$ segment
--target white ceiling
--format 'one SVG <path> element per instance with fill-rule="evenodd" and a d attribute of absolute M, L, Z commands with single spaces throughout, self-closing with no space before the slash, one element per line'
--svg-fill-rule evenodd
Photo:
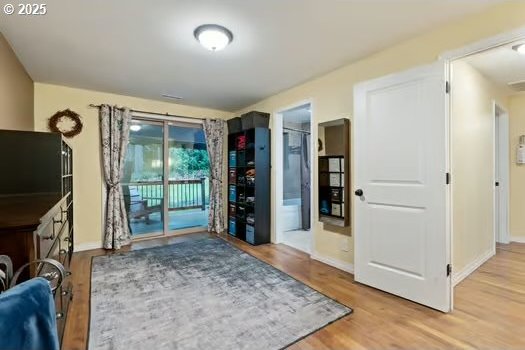
<path fill-rule="evenodd" d="M 47 14 L 43 16 L 0 15 L 0 31 L 5 35 L 31 76 L 36 81 L 162 100 L 161 94 L 165 93 L 184 97 L 181 103 L 234 111 L 408 38 L 503 0 L 221 0 L 111 0 L 47 0 Z M 226 26 L 234 33 L 233 43 L 222 52 L 211 52 L 201 48 L 192 35 L 197 25 L 214 23 Z"/>
<path fill-rule="evenodd" d="M 525 56 L 512 49 L 517 43 L 506 45 L 464 58 L 464 60 L 479 71 L 486 77 L 498 85 L 507 87 L 507 84 L 521 81 L 525 81 Z"/>

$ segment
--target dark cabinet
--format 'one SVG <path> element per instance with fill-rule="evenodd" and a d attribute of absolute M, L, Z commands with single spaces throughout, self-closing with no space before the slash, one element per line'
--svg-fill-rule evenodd
<path fill-rule="evenodd" d="M 269 243 L 271 239 L 270 222 L 270 142 L 270 130 L 266 128 L 255 128 L 228 135 L 228 233 L 253 245 Z"/>
<path fill-rule="evenodd" d="M 38 259 L 51 258 L 60 262 L 68 272 L 74 247 L 73 198 L 73 151 L 59 134 L 32 132 L 0 130 L 0 213 L 0 255 L 7 255 L 12 259 L 15 270 L 27 263 Z M 63 334 L 69 303 L 72 296 L 71 278 L 67 278 L 55 293 L 58 331 L 60 339 Z M 41 265 L 35 264 L 20 277 L 26 279 L 43 273 Z"/>

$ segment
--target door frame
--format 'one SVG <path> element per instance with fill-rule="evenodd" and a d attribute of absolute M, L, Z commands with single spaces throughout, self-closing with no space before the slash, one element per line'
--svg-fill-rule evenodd
<path fill-rule="evenodd" d="M 444 60 L 446 69 L 446 76 L 447 82 L 451 82 L 452 79 L 450 67 L 452 62 L 456 60 L 502 46 L 510 44 L 517 41 L 525 40 L 525 25 L 514 30 L 487 37 L 458 48 L 446 51 L 438 55 L 438 59 Z M 450 231 L 450 256 L 453 257 L 454 251 L 453 239 L 454 233 L 452 222 L 453 222 L 453 204 L 450 200 L 449 212 L 450 220 L 447 224 Z M 452 289 L 451 294 L 451 311 L 453 308 L 453 288 L 455 287 L 453 283 L 450 284 Z M 447 118 L 450 122 L 451 110 L 451 105 L 450 102 L 447 111 L 448 116 Z M 449 156 L 450 158 L 451 142 L 450 137 L 447 142 L 449 146 Z M 450 194 L 453 190 L 454 182 L 452 180 L 449 192 Z M 451 175 L 453 179 L 453 169 L 451 169 Z M 454 270 L 452 266 L 452 275 L 454 275 Z M 452 85 L 450 89 L 454 89 Z M 449 135 L 451 131 L 449 128 Z M 508 233 L 510 236 L 510 231 Z"/>
<path fill-rule="evenodd" d="M 494 183 L 499 180 L 499 190 L 495 185 L 494 187 L 494 248 L 498 240 L 502 243 L 510 243 L 510 237 L 509 231 L 510 215 L 510 154 L 509 113 L 495 100 L 492 101 L 493 109 L 493 116 L 494 128 L 493 126 L 494 148 L 493 160 L 494 168 Z M 496 177 L 496 173 L 499 173 L 499 179 Z M 499 200 L 499 204 L 504 203 L 503 207 L 497 203 Z M 498 196 L 495 195 L 498 191 Z"/>
<path fill-rule="evenodd" d="M 283 162 L 283 114 L 289 110 L 306 105 L 310 105 L 310 169 L 310 180 L 311 184 L 310 193 L 310 218 L 311 226 L 309 231 L 310 239 L 310 245 L 308 254 L 312 255 L 314 251 L 314 204 L 314 166 L 316 162 L 314 149 L 315 145 L 314 140 L 317 140 L 317 130 L 314 130 L 314 104 L 311 98 L 300 101 L 279 109 L 273 113 L 272 130 L 272 178 L 276 180 L 273 182 L 272 189 L 274 205 L 272 205 L 273 210 L 272 214 L 273 218 L 272 233 L 271 241 L 275 244 L 283 243 L 283 232 L 281 232 L 281 211 L 283 199 L 283 170 L 282 166 Z"/>

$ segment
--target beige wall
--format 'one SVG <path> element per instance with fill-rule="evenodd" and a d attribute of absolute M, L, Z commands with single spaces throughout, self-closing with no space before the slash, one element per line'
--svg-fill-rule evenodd
<path fill-rule="evenodd" d="M 47 119 L 57 111 L 69 108 L 81 115 L 84 126 L 82 133 L 70 140 L 74 153 L 75 229 L 75 243 L 77 247 L 82 244 L 94 247 L 100 245 L 102 234 L 102 189 L 103 184 L 100 161 L 98 109 L 88 108 L 88 104 L 99 104 L 103 103 L 128 107 L 134 109 L 193 117 L 211 117 L 227 119 L 231 117 L 231 113 L 208 109 L 149 100 L 112 94 L 39 83 L 35 83 L 35 130 L 42 131 L 47 131 Z"/>
<path fill-rule="evenodd" d="M 0 32 L 0 129 L 21 130 L 33 130 L 33 82 L 16 56 L 4 37 Z"/>
<path fill-rule="evenodd" d="M 494 163 L 493 153 L 495 148 L 494 141 L 494 129 L 495 121 L 493 101 L 497 102 L 502 108 L 507 108 L 507 96 L 509 92 L 495 85 L 474 68 L 462 60 L 452 62 L 451 69 L 452 74 L 451 105 L 451 155 L 453 226 L 453 264 L 455 273 L 459 273 L 466 267 L 480 258 L 495 251 L 494 238 Z"/>
<path fill-rule="evenodd" d="M 510 144 L 510 230 L 511 240 L 525 242 L 525 217 L 524 213 L 525 203 L 525 165 L 520 165 L 516 164 L 516 151 L 519 141 L 519 135 L 525 135 L 525 94 L 511 96 L 509 99 L 509 108 L 506 110 L 509 114 Z"/>
<path fill-rule="evenodd" d="M 460 21 L 449 24 L 439 29 L 404 42 L 354 63 L 347 65 L 328 74 L 278 94 L 239 111 L 258 110 L 273 113 L 307 99 L 312 100 L 312 115 L 314 124 L 343 117 L 351 117 L 353 112 L 353 86 L 358 82 L 434 61 L 442 52 L 462 47 L 473 42 L 517 28 L 525 25 L 525 2 L 511 2 L 494 7 L 489 10 L 470 16 Z M 353 239 L 345 235 L 325 230 L 317 220 L 317 215 L 313 224 L 314 238 L 314 254 L 321 256 L 341 264 L 353 264 L 353 248 L 349 252 L 342 251 L 344 240 L 350 240 L 348 245 L 353 246 Z M 314 159 L 314 184 L 317 184 L 317 159 Z M 317 192 L 314 187 L 314 204 L 313 209 L 317 214 Z"/>

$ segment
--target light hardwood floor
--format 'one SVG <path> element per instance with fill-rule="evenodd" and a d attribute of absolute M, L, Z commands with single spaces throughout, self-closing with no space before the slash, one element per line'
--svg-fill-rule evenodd
<path fill-rule="evenodd" d="M 311 335 L 292 346 L 292 349 L 487 349 L 525 349 L 525 244 L 498 245 L 496 255 L 455 288 L 455 309 L 452 313 L 444 314 L 360 284 L 355 282 L 352 275 L 311 259 L 304 253 L 284 245 L 267 245 L 254 247 L 228 236 L 224 238 L 236 246 L 283 271 L 315 289 L 354 309 L 353 313 Z M 91 257 L 108 253 L 101 249 L 73 254 L 72 264 L 74 295 L 67 321 L 63 350 L 86 349 L 88 330 Z M 138 242 L 125 249 L 134 250 L 199 238 L 208 234 L 194 234 L 189 235 Z"/>

